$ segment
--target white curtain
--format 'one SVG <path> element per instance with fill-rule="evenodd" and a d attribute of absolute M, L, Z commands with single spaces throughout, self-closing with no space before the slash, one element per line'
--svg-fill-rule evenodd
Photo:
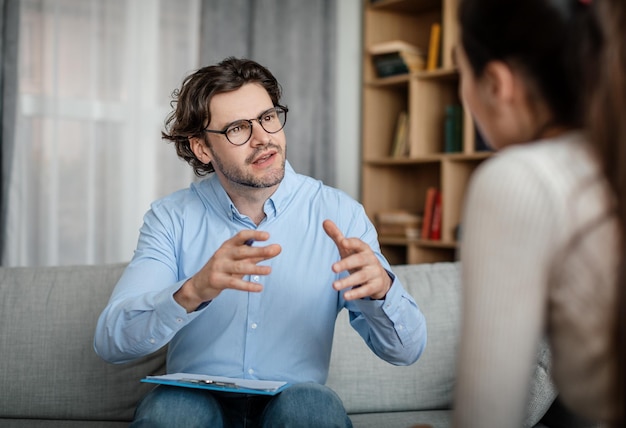
<path fill-rule="evenodd" d="M 161 140 L 160 133 L 169 110 L 172 90 L 179 86 L 184 76 L 198 67 L 200 5 L 198 0 L 22 0 L 19 41 L 19 82 L 16 139 L 10 180 L 6 238 L 3 265 L 14 266 L 89 264 L 128 261 L 132 257 L 143 215 L 154 199 L 188 185 L 193 179 L 190 167 L 176 157 L 174 147 Z"/>

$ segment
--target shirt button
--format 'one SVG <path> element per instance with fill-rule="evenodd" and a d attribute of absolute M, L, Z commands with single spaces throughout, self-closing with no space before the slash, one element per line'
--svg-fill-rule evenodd
<path fill-rule="evenodd" d="M 400 331 L 403 330 L 404 326 L 403 328 L 403 325 L 398 325 L 397 329 Z"/>
<path fill-rule="evenodd" d="M 252 329 L 256 329 L 257 327 L 257 323 L 252 323 L 251 326 Z"/>
<path fill-rule="evenodd" d="M 251 367 L 248 371 L 248 373 L 252 375 L 253 373 L 254 375 L 254 371 Z"/>
<path fill-rule="evenodd" d="M 182 323 L 183 321 L 183 319 L 179 317 L 177 319 L 176 317 L 176 322 L 178 323 Z"/>
<path fill-rule="evenodd" d="M 252 277 L 252 280 L 255 282 L 259 282 L 260 278 L 258 275 L 256 275 Z"/>
<path fill-rule="evenodd" d="M 156 341 L 154 338 L 150 338 L 149 341 L 152 345 L 153 344 L 157 342 Z"/>

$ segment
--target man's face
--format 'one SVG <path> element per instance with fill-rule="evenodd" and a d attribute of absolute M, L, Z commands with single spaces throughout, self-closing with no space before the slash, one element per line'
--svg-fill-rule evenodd
<path fill-rule="evenodd" d="M 272 134 L 265 131 L 255 119 L 274 106 L 266 90 L 258 84 L 249 83 L 234 91 L 215 95 L 210 102 L 211 121 L 206 128 L 214 130 L 222 130 L 234 122 L 244 119 L 252 119 L 252 135 L 246 143 L 240 146 L 235 146 L 228 141 L 225 135 L 209 133 L 205 134 L 207 139 L 206 154 L 210 159 L 215 170 L 225 187 L 240 186 L 258 188 L 267 188 L 276 186 L 280 183 L 284 176 L 286 156 L 286 143 L 284 129 Z"/>

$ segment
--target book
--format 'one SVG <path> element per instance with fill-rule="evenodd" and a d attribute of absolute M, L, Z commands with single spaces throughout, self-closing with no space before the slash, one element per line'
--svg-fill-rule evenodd
<path fill-rule="evenodd" d="M 383 78 L 398 75 L 406 74 L 410 72 L 408 67 L 403 58 L 397 53 L 392 53 L 390 54 L 384 54 L 378 55 L 372 58 L 375 68 L 377 77 Z"/>
<path fill-rule="evenodd" d="M 424 56 L 421 50 L 417 47 L 401 40 L 394 40 L 375 44 L 369 47 L 369 51 L 378 77 L 386 77 L 423 70 L 425 66 Z"/>
<path fill-rule="evenodd" d="M 426 70 L 431 71 L 437 69 L 439 65 L 440 56 L 441 40 L 441 23 L 436 22 L 431 25 L 428 54 L 427 59 L 426 66 Z"/>
<path fill-rule="evenodd" d="M 427 188 L 426 192 L 422 226 L 421 235 L 421 239 L 430 239 L 430 235 L 432 224 L 434 208 L 438 191 L 439 190 L 435 187 L 431 187 L 433 186 Z"/>
<path fill-rule="evenodd" d="M 441 240 L 441 232 L 442 210 L 442 195 L 440 191 L 437 191 L 436 193 L 431 222 L 430 232 L 429 235 L 429 239 L 434 240 Z"/>
<path fill-rule="evenodd" d="M 275 395 L 287 388 L 289 384 L 283 381 L 272 381 L 234 378 L 219 376 L 211 376 L 187 373 L 175 373 L 157 376 L 148 376 L 140 380 L 143 382 L 169 385 L 173 386 L 231 392 L 247 394 Z"/>
<path fill-rule="evenodd" d="M 402 52 L 411 53 L 417 55 L 421 55 L 423 54 L 422 50 L 418 47 L 414 45 L 403 40 L 392 40 L 374 44 L 369 46 L 368 50 L 371 55 L 376 55 L 392 53 L 398 52 Z"/>
<path fill-rule="evenodd" d="M 396 158 L 406 156 L 408 153 L 408 146 L 407 142 L 408 138 L 408 115 L 407 111 L 401 111 L 398 116 L 396 127 L 394 132 L 394 136 L 392 144 L 392 149 L 390 155 Z"/>
<path fill-rule="evenodd" d="M 449 153 L 457 153 L 463 151 L 463 107 L 459 104 L 454 104 L 450 105 L 447 105 L 445 109 L 444 130 L 444 152 Z"/>
<path fill-rule="evenodd" d="M 411 72 L 422 70 L 424 66 L 423 60 L 419 57 L 415 57 L 410 54 L 402 52 L 395 52 L 393 53 L 376 55 L 372 57 L 373 62 L 375 67 L 377 76 L 381 78 L 386 77 L 410 73 Z"/>
<path fill-rule="evenodd" d="M 390 210 L 378 212 L 375 216 L 377 230 L 380 236 L 403 236 L 409 238 L 415 238 L 422 223 L 422 217 L 418 214 L 403 210 Z"/>

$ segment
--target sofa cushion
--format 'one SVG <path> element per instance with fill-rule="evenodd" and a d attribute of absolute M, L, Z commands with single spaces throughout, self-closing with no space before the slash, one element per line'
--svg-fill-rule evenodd
<path fill-rule="evenodd" d="M 12 421 L 3 418 L 34 418 L 30 421 L 52 419 L 81 421 L 131 421 L 136 404 L 152 386 L 139 382 L 145 375 L 165 373 L 165 349 L 135 362 L 121 365 L 110 365 L 99 359 L 93 351 L 93 338 L 96 322 L 125 266 L 125 264 L 98 266 L 22 268 L 0 268 L 0 326 L 2 333 L 0 337 L 0 381 L 3 386 L 0 396 L 0 424 Z M 348 411 L 359 421 L 367 419 L 371 412 L 427 412 L 413 415 L 437 414 L 445 419 L 451 406 L 459 316 L 459 263 L 438 263 L 421 265 L 393 266 L 394 271 L 419 304 L 427 319 L 429 342 L 420 360 L 410 367 L 393 366 L 381 360 L 370 351 L 349 324 L 346 310 L 342 312 L 337 322 L 328 385 L 340 394 Z M 529 421 L 538 420 L 553 400 L 555 393 L 549 378 L 549 353 L 542 347 L 529 406 Z M 443 408 L 441 413 L 431 411 Z"/>
<path fill-rule="evenodd" d="M 427 425 L 433 428 L 449 428 L 451 425 L 452 413 L 448 410 L 431 410 L 429 411 L 397 412 L 363 413 L 365 414 L 351 414 L 350 418 L 353 424 L 354 428 L 392 428 L 397 427 L 408 428 L 418 424 L 423 425 Z"/>
<path fill-rule="evenodd" d="M 342 399 L 349 413 L 360 413 L 446 409 L 450 408 L 454 377 L 455 353 L 458 340 L 459 306 L 459 273 L 456 263 L 393 266 L 393 270 L 409 293 L 413 296 L 426 318 L 428 334 L 428 342 L 424 352 L 418 361 L 411 366 L 394 366 L 378 358 L 365 344 L 362 339 L 349 324 L 347 311 L 341 311 L 336 326 L 329 377 L 327 384 L 337 392 Z"/>
<path fill-rule="evenodd" d="M 106 304 L 125 264 L 104 266 L 17 268 L 0 268 L 0 324 L 2 331 L 0 342 L 2 353 L 0 360 L 0 418 L 21 418 L 103 420 L 131 420 L 137 401 L 152 387 L 139 381 L 146 375 L 164 373 L 165 359 L 163 350 L 151 356 L 132 363 L 114 366 L 106 363 L 97 357 L 93 349 L 93 336 L 98 315 Z"/>
<path fill-rule="evenodd" d="M 409 293 L 413 296 L 426 318 L 428 334 L 428 342 L 424 352 L 416 363 L 407 367 L 390 365 L 377 357 L 369 350 L 360 337 L 350 326 L 346 310 L 341 312 L 337 321 L 329 377 L 327 384 L 337 392 L 342 399 L 349 413 L 395 412 L 406 412 L 442 409 L 451 409 L 456 367 L 456 354 L 459 336 L 460 316 L 460 262 L 392 266 L 393 270 Z M 544 342 L 539 353 L 539 360 L 533 380 L 528 408 L 527 426 L 533 426 L 540 420 L 556 396 L 549 374 L 549 353 Z"/>

